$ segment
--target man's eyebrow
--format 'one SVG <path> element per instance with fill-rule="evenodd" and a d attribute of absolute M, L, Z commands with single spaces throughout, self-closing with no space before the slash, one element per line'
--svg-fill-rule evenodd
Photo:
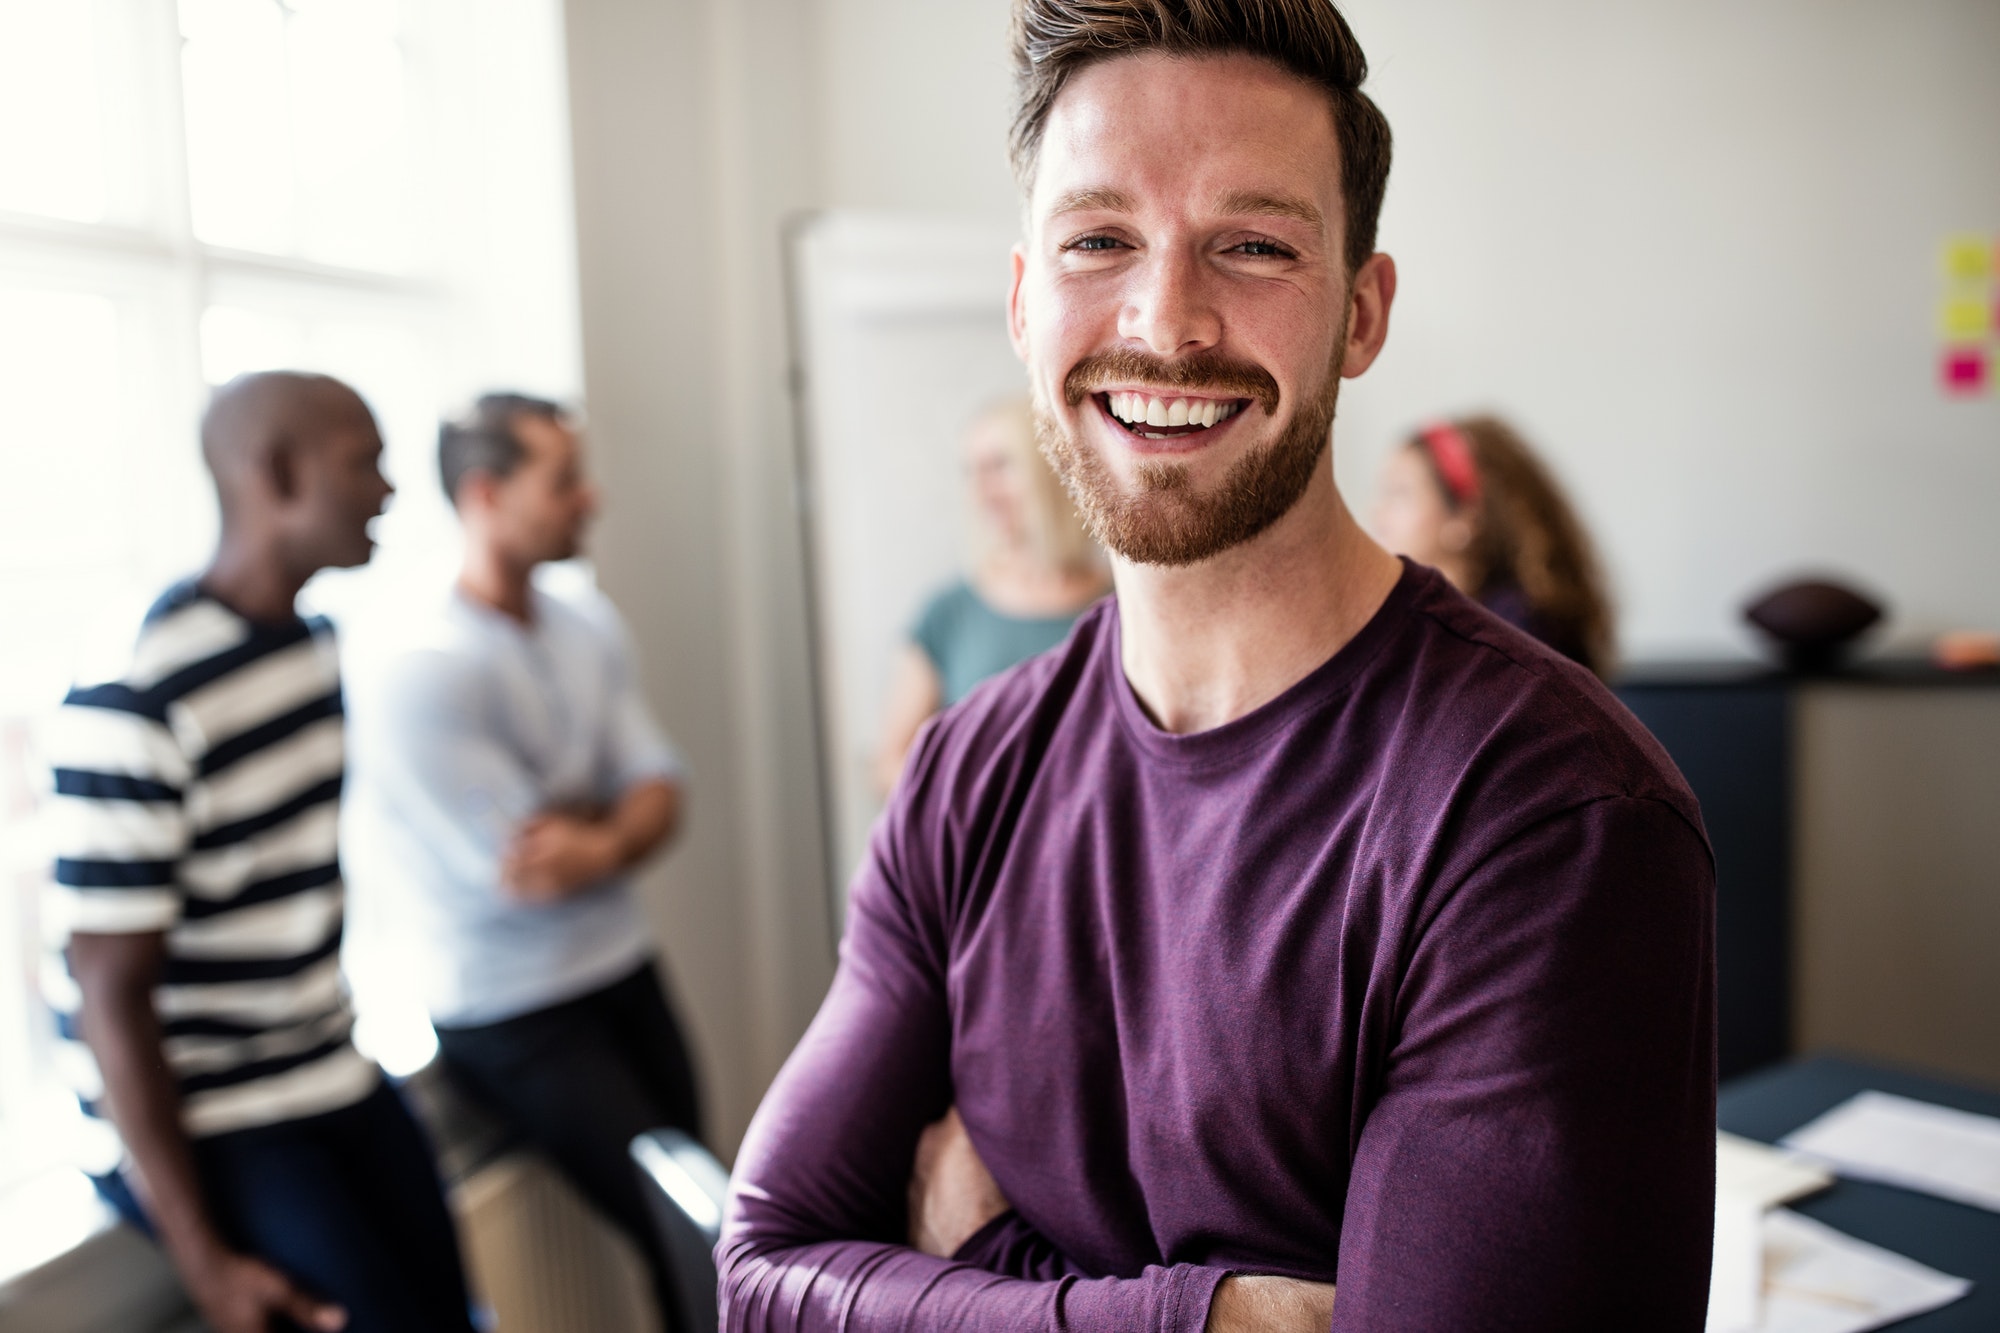
<path fill-rule="evenodd" d="M 1320 211 L 1309 202 L 1297 198 L 1239 191 L 1224 196 L 1219 202 L 1219 212 L 1236 216 L 1246 214 L 1292 219 L 1318 231 L 1324 231 L 1325 221 Z"/>
<path fill-rule="evenodd" d="M 1130 196 L 1110 187 L 1095 187 L 1073 191 L 1060 197 L 1052 205 L 1047 215 L 1052 218 L 1079 211 L 1094 210 L 1121 212 L 1132 212 L 1134 207 Z"/>

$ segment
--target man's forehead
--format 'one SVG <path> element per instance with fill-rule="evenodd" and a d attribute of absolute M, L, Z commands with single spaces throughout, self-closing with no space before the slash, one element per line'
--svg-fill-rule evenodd
<path fill-rule="evenodd" d="M 1191 192 L 1187 196 L 1194 207 L 1223 215 L 1285 219 L 1323 231 L 1326 223 L 1325 212 L 1307 195 L 1240 187 L 1228 187 L 1206 196 Z M 1115 186 L 1094 186 L 1072 190 L 1050 201 L 1045 214 L 1050 220 L 1074 213 L 1094 211 L 1138 213 L 1147 206 L 1138 196 Z"/>
<path fill-rule="evenodd" d="M 1031 209 L 1037 223 L 1086 208 L 1135 213 L 1163 207 L 1284 217 L 1325 230 L 1336 212 L 1340 189 L 1338 149 L 1330 102 L 1323 90 L 1267 60 L 1242 54 L 1185 58 L 1145 53 L 1097 62 L 1073 76 L 1051 109 L 1038 157 Z"/>

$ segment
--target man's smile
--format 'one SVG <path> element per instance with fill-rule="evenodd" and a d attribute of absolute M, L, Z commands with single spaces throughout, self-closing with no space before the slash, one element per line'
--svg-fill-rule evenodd
<path fill-rule="evenodd" d="M 1252 400 L 1244 397 L 1211 397 L 1150 393 L 1144 390 L 1111 389 L 1090 395 L 1112 425 L 1131 439 L 1146 441 L 1156 446 L 1170 442 L 1182 442 L 1180 447 L 1192 448 L 1212 442 L 1213 434 L 1237 417 Z"/>

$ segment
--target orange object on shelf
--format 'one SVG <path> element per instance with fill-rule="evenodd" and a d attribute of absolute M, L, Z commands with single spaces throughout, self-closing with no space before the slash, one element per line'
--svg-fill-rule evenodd
<path fill-rule="evenodd" d="M 1978 631 L 1951 631 L 1939 635 L 1933 645 L 1933 659 L 1941 667 L 1954 670 L 1972 670 L 2000 668 L 2000 632 Z"/>

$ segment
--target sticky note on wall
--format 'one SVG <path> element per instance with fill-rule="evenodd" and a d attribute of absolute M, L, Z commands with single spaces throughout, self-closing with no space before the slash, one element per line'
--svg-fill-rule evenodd
<path fill-rule="evenodd" d="M 1984 396 L 1990 391 L 2000 393 L 2000 236 L 1965 232 L 1946 237 L 1939 250 L 1942 285 L 1934 310 L 1940 342 L 1939 383 L 1943 392 L 1957 400 Z"/>
<path fill-rule="evenodd" d="M 1947 343 L 1969 343 L 1984 339 L 1992 328 L 1994 314 L 1982 292 L 1978 295 L 1948 296 L 1940 305 L 1940 334 Z"/>
<path fill-rule="evenodd" d="M 1952 396 L 1965 397 L 1983 394 L 1987 388 L 1989 371 L 1989 357 L 1985 348 L 1947 348 L 1941 363 L 1941 380 L 1943 389 Z"/>
<path fill-rule="evenodd" d="M 1947 238 L 1942 249 L 1942 267 L 1947 283 L 1957 286 L 1983 286 L 1994 272 L 1995 261 L 2000 258 L 1995 252 L 2000 248 L 1993 238 L 1967 232 Z"/>

